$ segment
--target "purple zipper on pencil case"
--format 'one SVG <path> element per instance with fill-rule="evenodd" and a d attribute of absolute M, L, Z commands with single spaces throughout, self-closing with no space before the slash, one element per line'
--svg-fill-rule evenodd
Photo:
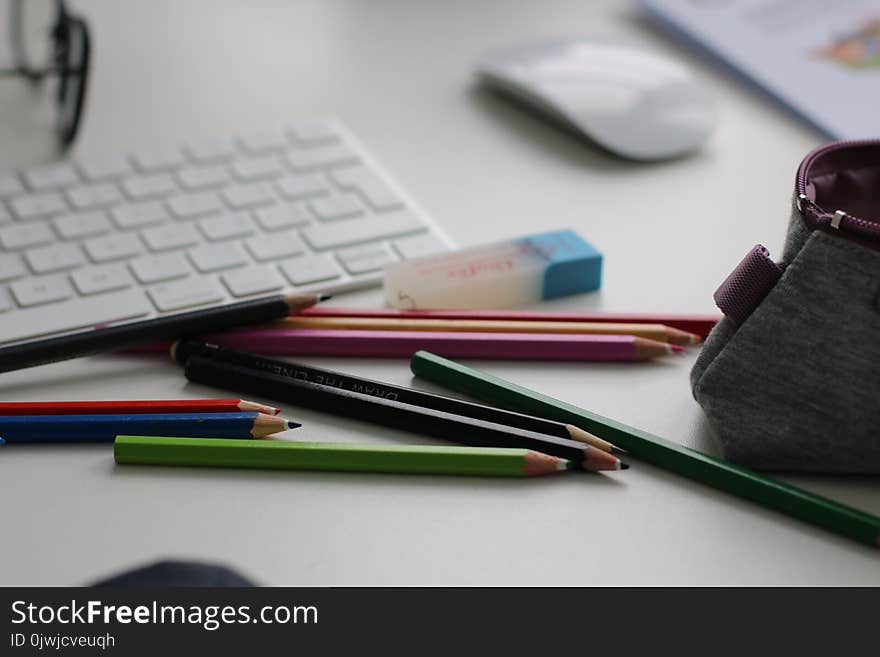
<path fill-rule="evenodd" d="M 807 155 L 798 168 L 785 246 L 778 262 L 760 244 L 751 250 L 715 292 L 715 301 L 726 317 L 711 332 L 691 373 L 692 388 L 720 442 L 725 458 L 751 467 L 778 470 L 867 473 L 880 473 L 880 288 L 880 139 L 828 143 Z"/>

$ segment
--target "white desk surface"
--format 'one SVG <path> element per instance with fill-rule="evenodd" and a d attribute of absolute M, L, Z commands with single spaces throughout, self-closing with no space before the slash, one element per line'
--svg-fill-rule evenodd
<path fill-rule="evenodd" d="M 561 310 L 712 312 L 712 292 L 748 248 L 759 242 L 780 253 L 795 168 L 805 153 L 823 139 L 769 102 L 688 54 L 651 28 L 629 2 L 498 1 L 472 2 L 284 2 L 79 0 L 72 3 L 89 18 L 94 37 L 94 72 L 76 155 L 112 152 L 147 143 L 227 134 L 281 120 L 336 115 L 350 127 L 461 245 L 559 227 L 577 228 L 606 255 L 603 291 L 547 304 Z M 267 585 L 880 584 L 877 551 L 642 463 L 619 475 L 523 480 L 115 467 L 109 445 L 0 448 L 2 552 L 0 584 L 73 585 L 157 558 L 196 558 L 224 561 Z M 630 164 L 608 157 L 474 86 L 471 63 L 484 49 L 538 37 L 575 33 L 620 37 L 692 62 L 720 99 L 721 126 L 703 153 L 678 161 L 649 165 Z M 645 365 L 476 363 L 491 372 L 690 446 L 715 449 L 687 385 L 694 355 Z M 179 369 L 161 359 L 103 356 L 1 375 L 0 400 L 227 396 L 219 391 L 186 383 Z M 0 84 L 0 167 L 45 161 L 48 143 L 37 101 L 16 81 Z M 416 441 L 423 438 L 287 407 L 284 411 L 305 423 L 298 435 L 310 439 Z M 880 514 L 877 477 L 789 477 L 785 478 L 838 500 Z M 315 364 L 402 384 L 412 382 L 406 360 L 302 359 Z M 378 289 L 339 297 L 332 304 L 380 305 Z"/>

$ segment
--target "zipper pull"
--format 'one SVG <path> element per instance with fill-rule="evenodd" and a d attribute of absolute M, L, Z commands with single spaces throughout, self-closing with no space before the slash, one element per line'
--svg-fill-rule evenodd
<path fill-rule="evenodd" d="M 785 268 L 771 259 L 767 249 L 759 243 L 749 252 L 717 289 L 713 296 L 717 306 L 734 324 L 741 325 L 764 299 L 781 277 Z"/>

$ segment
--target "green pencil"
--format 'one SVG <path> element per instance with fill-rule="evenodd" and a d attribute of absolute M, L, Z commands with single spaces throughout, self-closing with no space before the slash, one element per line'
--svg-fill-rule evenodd
<path fill-rule="evenodd" d="M 550 474 L 571 468 L 568 460 L 525 449 L 446 446 L 388 445 L 262 440 L 140 436 L 120 436 L 115 439 L 114 454 L 117 464 L 132 464 L 231 467 L 278 469 L 398 473 L 502 476 L 513 477 Z"/>
<path fill-rule="evenodd" d="M 707 455 L 512 383 L 489 374 L 424 351 L 419 351 L 412 357 L 411 368 L 415 375 L 457 391 L 510 410 L 577 425 L 626 450 L 634 457 L 793 516 L 875 547 L 880 547 L 880 518 Z"/>

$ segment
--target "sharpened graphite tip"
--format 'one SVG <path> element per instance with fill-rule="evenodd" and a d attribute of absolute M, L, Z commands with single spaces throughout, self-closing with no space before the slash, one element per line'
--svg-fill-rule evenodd
<path fill-rule="evenodd" d="M 318 300 L 319 302 L 323 302 L 333 298 L 333 295 L 325 294 L 319 294 L 318 296 Z"/>
<path fill-rule="evenodd" d="M 298 428 L 302 426 L 302 424 L 293 420 L 287 420 L 287 428 L 289 429 L 293 429 Z"/>
<path fill-rule="evenodd" d="M 621 461 L 620 462 L 620 470 L 625 470 L 630 468 L 630 466 L 628 463 Z"/>

